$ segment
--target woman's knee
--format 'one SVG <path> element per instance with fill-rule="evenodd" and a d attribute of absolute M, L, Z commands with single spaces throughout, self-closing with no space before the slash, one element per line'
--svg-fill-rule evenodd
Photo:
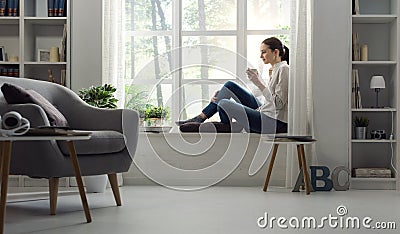
<path fill-rule="evenodd" d="M 223 99 L 219 101 L 218 104 L 218 109 L 225 109 L 230 106 L 234 103 L 234 101 L 227 99 Z"/>
<path fill-rule="evenodd" d="M 233 88 L 231 87 L 236 87 L 239 85 L 235 82 L 231 81 L 227 81 L 226 83 L 225 81 L 224 87 L 228 88 L 229 89 Z"/>

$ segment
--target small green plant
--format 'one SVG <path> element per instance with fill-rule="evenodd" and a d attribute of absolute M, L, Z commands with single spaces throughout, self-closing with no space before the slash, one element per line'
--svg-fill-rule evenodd
<path fill-rule="evenodd" d="M 168 108 L 158 107 L 147 103 L 145 113 L 145 117 L 146 119 L 153 118 L 168 118 L 169 112 Z"/>
<path fill-rule="evenodd" d="M 356 116 L 353 120 L 353 126 L 356 127 L 367 127 L 369 124 L 369 119 L 365 117 L 360 117 Z"/>
<path fill-rule="evenodd" d="M 110 84 L 105 84 L 101 86 L 91 86 L 91 87 L 87 89 L 83 89 L 79 91 L 79 97 L 83 100 L 90 105 L 101 108 L 106 108 L 113 109 L 118 108 L 116 104 L 118 100 L 114 97 L 114 92 L 117 90 Z"/>
<path fill-rule="evenodd" d="M 140 118 L 145 118 L 145 114 L 148 104 L 145 103 L 148 101 L 148 93 L 147 91 L 143 91 L 136 87 L 132 86 L 131 86 L 127 92 L 127 99 L 128 101 L 126 102 L 125 107 L 131 109 L 138 111 L 139 113 Z"/>

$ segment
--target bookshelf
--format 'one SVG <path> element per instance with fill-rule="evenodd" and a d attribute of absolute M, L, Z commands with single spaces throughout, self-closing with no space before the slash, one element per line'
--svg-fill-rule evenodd
<path fill-rule="evenodd" d="M 41 80 L 48 80 L 50 69 L 56 83 L 63 83 L 64 86 L 70 87 L 70 19 L 70 1 L 65 1 L 64 11 L 63 15 L 50 17 L 48 15 L 48 4 L 49 0 L 18 0 L 19 4 L 17 16 L 0 16 L 0 47 L 3 46 L 6 56 L 5 60 L 0 62 L 0 75 L 12 76 L 29 78 Z M 59 53 L 55 57 L 57 48 Z M 50 62 L 50 50 L 52 50 L 51 57 Z M 65 0 L 56 0 L 60 2 Z M 39 49 L 41 52 L 39 57 Z M 63 82 L 60 78 L 63 77 Z"/>
<path fill-rule="evenodd" d="M 349 53 L 352 60 L 350 65 L 349 84 L 349 121 L 351 126 L 355 116 L 369 118 L 369 125 L 367 129 L 366 139 L 356 139 L 354 127 L 349 128 L 349 165 L 351 172 L 351 187 L 355 189 L 399 189 L 399 181 L 397 173 L 399 149 L 397 140 L 400 136 L 398 126 L 400 118 L 397 113 L 399 109 L 398 94 L 400 88 L 399 83 L 399 21 L 398 17 L 399 9 L 399 0 L 354 0 L 350 2 L 351 16 L 351 33 L 350 37 L 351 45 Z M 355 175 L 355 168 L 388 168 L 391 172 L 391 178 L 361 178 Z M 376 103 L 376 91 L 370 88 L 370 81 L 372 77 L 377 75 L 383 76 L 385 81 L 385 89 L 380 89 L 378 107 Z M 372 130 L 385 130 L 386 134 L 385 139 L 374 139 L 371 135 Z M 358 89 L 361 99 L 361 106 L 356 106 L 354 100 Z M 354 68 L 358 74 L 358 84 L 354 85 Z M 353 2 L 358 2 L 358 10 L 356 13 L 352 6 Z M 362 45 L 367 45 L 367 54 L 360 49 Z M 359 38 L 356 42 L 354 38 Z"/>

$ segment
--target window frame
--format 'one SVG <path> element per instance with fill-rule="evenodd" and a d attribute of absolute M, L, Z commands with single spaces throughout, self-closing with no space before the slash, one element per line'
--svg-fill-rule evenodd
<path fill-rule="evenodd" d="M 172 56 L 172 70 L 177 72 L 172 73 L 172 79 L 163 80 L 163 84 L 172 84 L 172 90 L 178 90 L 178 92 L 172 96 L 172 103 L 176 104 L 171 106 L 171 113 L 170 117 L 173 121 L 179 119 L 180 112 L 184 107 L 182 89 L 178 89 L 186 84 L 196 81 L 197 84 L 207 84 L 210 80 L 192 79 L 183 79 L 180 69 L 182 66 L 182 38 L 186 36 L 232 36 L 236 37 L 236 52 L 246 58 L 247 58 L 247 37 L 254 35 L 290 35 L 291 29 L 276 29 L 254 30 L 247 30 L 247 1 L 237 0 L 237 21 L 236 30 L 212 30 L 202 31 L 198 30 L 194 31 L 182 31 L 182 13 L 181 9 L 182 5 L 182 0 L 172 0 L 172 30 L 140 31 L 126 31 L 125 35 L 132 37 L 147 36 L 171 36 Z M 152 84 L 154 85 L 160 81 L 155 79 L 151 80 L 134 77 L 134 74 L 130 74 L 131 79 L 124 78 L 125 86 L 129 80 L 129 84 Z M 242 72 L 241 68 L 246 66 L 246 64 L 239 64 L 244 61 L 237 60 L 236 69 L 236 74 L 240 74 Z M 223 84 L 232 79 L 212 79 L 213 82 Z"/>

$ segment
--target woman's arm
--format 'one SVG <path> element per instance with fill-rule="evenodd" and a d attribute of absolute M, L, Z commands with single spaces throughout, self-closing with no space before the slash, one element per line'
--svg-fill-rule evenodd
<path fill-rule="evenodd" d="M 281 67 L 277 73 L 277 77 L 272 77 L 273 81 L 268 86 L 263 89 L 263 94 L 266 99 L 267 100 L 271 100 L 269 101 L 274 102 L 276 109 L 282 109 L 285 105 L 287 103 L 288 97 L 288 87 L 289 71 L 289 67 L 284 66 L 286 67 Z"/>

